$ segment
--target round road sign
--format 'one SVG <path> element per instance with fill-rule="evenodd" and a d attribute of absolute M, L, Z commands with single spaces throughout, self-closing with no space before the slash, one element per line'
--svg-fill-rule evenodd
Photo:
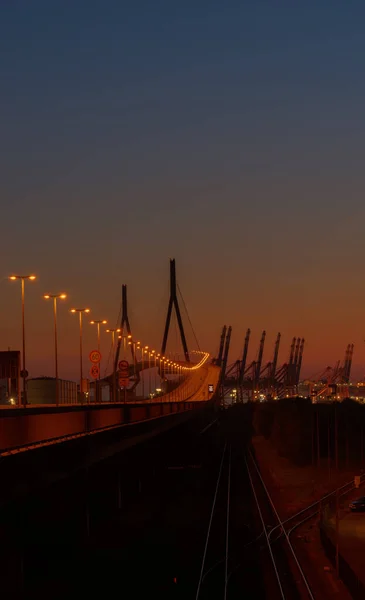
<path fill-rule="evenodd" d="M 128 370 L 129 366 L 129 365 L 128 361 L 124 360 L 120 360 L 122 361 L 119 361 L 118 366 L 120 370 Z"/>
<path fill-rule="evenodd" d="M 99 363 L 101 360 L 101 354 L 98 350 L 94 350 L 90 352 L 89 357 L 90 361 L 93 363 Z"/>
<path fill-rule="evenodd" d="M 93 364 L 93 365 L 90 370 L 90 375 L 95 379 L 97 379 L 99 376 L 99 368 L 97 364 Z"/>

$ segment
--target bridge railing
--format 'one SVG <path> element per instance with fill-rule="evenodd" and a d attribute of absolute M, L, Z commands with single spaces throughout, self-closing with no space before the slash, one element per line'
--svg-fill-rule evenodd
<path fill-rule="evenodd" d="M 15 451 L 25 450 L 36 446 L 65 441 L 72 438 L 86 436 L 110 429 L 126 426 L 190 411 L 201 408 L 209 402 L 199 401 L 179 401 L 175 402 L 159 402 L 126 404 L 66 405 L 58 407 L 52 406 L 35 407 L 31 410 L 22 408 L 5 409 L 0 412 L 0 456 Z"/>

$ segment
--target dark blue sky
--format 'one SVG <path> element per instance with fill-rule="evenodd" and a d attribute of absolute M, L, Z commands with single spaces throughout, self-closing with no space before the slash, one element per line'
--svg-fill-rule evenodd
<path fill-rule="evenodd" d="M 279 329 L 288 347 L 291 335 L 304 335 L 308 340 L 307 369 L 341 356 L 347 342 L 358 342 L 357 362 L 361 363 L 363 333 L 359 330 L 365 298 L 363 281 L 364 227 L 365 60 L 364 3 L 352 1 L 274 1 L 201 2 L 19 1 L 2 1 L 0 10 L 1 90 L 0 98 L 2 231 L 1 272 L 34 270 L 40 278 L 29 293 L 30 360 L 35 371 L 52 368 L 39 350 L 50 343 L 50 322 L 39 296 L 45 291 L 68 290 L 72 303 L 90 304 L 94 316 L 117 318 L 121 282 L 129 283 L 135 333 L 153 345 L 159 345 L 167 300 L 168 259 L 176 256 L 180 283 L 202 346 L 214 351 L 222 322 L 232 322 L 235 329 L 234 347 L 238 352 L 247 325 L 258 335 L 266 327 L 271 341 Z M 19 346 L 17 294 L 4 279 L 1 289 L 3 309 L 10 317 L 0 328 L 3 345 Z M 77 330 L 66 310 L 62 326 L 64 369 L 73 374 L 70 357 L 77 354 Z"/>

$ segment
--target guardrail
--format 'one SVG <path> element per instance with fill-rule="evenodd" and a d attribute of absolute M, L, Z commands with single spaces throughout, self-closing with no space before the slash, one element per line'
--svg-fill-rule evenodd
<path fill-rule="evenodd" d="M 72 405 L 56 407 L 38 407 L 31 410 L 21 408 L 2 410 L 0 414 L 0 454 L 11 450 L 29 447 L 54 440 L 60 440 L 75 436 L 85 435 L 108 429 L 155 419 L 165 416 L 181 413 L 205 406 L 213 401 L 183 401 L 179 402 L 94 405 Z"/>

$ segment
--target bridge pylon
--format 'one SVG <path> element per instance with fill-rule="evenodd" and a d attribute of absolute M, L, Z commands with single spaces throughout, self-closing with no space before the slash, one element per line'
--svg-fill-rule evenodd
<path fill-rule="evenodd" d="M 117 372 L 121 346 L 125 331 L 128 335 L 132 335 L 131 330 L 128 314 L 127 289 L 127 285 L 123 283 L 122 288 L 122 309 L 121 314 L 120 333 L 117 344 L 114 361 L 113 370 L 113 377 L 116 379 Z M 140 375 L 139 371 L 136 367 L 136 358 L 133 344 L 130 344 L 130 348 L 132 359 L 133 365 L 134 363 L 135 381 L 130 389 L 134 390 L 140 380 Z"/>
<path fill-rule="evenodd" d="M 167 342 L 171 319 L 173 306 L 175 309 L 182 344 L 186 362 L 190 362 L 188 349 L 181 315 L 177 295 L 176 272 L 176 268 L 175 259 L 170 259 L 170 296 L 162 344 L 161 350 L 161 354 L 164 355 L 166 350 Z"/>

